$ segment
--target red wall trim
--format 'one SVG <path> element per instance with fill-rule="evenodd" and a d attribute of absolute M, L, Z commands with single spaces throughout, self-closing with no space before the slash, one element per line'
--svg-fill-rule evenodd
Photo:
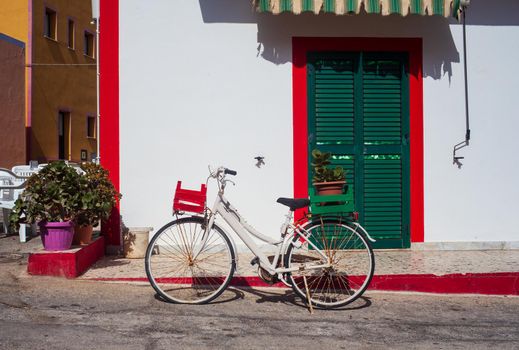
<path fill-rule="evenodd" d="M 405 291 L 431 293 L 475 294 L 498 295 L 519 295 L 519 272 L 502 272 L 500 273 L 477 273 L 451 274 L 439 276 L 430 274 L 425 274 L 375 275 L 370 283 L 369 290 L 397 291 Z M 234 276 L 231 281 L 231 286 L 288 288 L 283 283 L 279 282 L 272 285 L 265 282 L 258 276 Z M 91 278 L 91 280 L 104 281 L 148 282 L 147 277 L 112 277 L 110 278 Z"/>
<path fill-rule="evenodd" d="M 423 179 L 424 175 L 423 164 L 423 94 L 422 71 L 422 38 L 332 38 L 310 37 L 294 37 L 292 41 L 293 47 L 293 99 L 294 193 L 295 197 L 308 197 L 308 178 L 307 107 L 306 54 L 311 51 L 400 51 L 409 53 L 410 85 L 410 206 L 411 242 L 424 242 L 424 196 Z M 298 212 L 296 217 L 301 217 L 303 212 Z"/>
<path fill-rule="evenodd" d="M 440 276 L 431 274 L 418 274 L 376 275 L 374 276 L 369 287 L 370 290 L 399 291 L 405 291 L 435 293 L 472 294 L 501 295 L 519 295 L 519 272 L 498 272 L 496 273 L 463 273 L 449 274 Z"/>
<path fill-rule="evenodd" d="M 119 127 L 119 0 L 100 0 L 100 44 L 99 42 L 100 57 L 100 150 L 101 164 L 110 172 L 110 177 L 117 190 L 120 191 L 120 176 Z M 120 245 L 120 225 L 119 202 L 107 222 L 103 226 L 103 233 L 107 236 L 107 245 Z"/>
<path fill-rule="evenodd" d="M 410 220 L 411 242 L 424 242 L 424 157 L 423 134 L 423 103 L 422 42 L 421 38 L 416 40 L 409 48 L 410 88 L 410 161 Z"/>

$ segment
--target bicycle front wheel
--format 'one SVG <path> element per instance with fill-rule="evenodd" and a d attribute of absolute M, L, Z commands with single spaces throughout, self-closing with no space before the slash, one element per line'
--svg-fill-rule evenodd
<path fill-rule="evenodd" d="M 209 302 L 219 296 L 225 289 L 232 278 L 235 268 L 235 254 L 230 241 L 224 231 L 215 224 L 207 233 L 204 219 L 200 217 L 190 217 L 176 220 L 169 223 L 160 229 L 148 245 L 145 260 L 146 274 L 152 286 L 158 294 L 166 300 L 177 303 L 201 304 Z"/>
<path fill-rule="evenodd" d="M 304 228 L 308 233 L 308 239 L 294 238 L 294 242 L 288 247 L 285 257 L 285 266 L 289 268 L 297 267 L 299 269 L 288 274 L 289 279 L 296 294 L 308 302 L 308 297 L 310 297 L 312 304 L 324 308 L 335 308 L 349 304 L 361 296 L 368 286 L 374 273 L 375 262 L 372 249 L 365 235 L 341 221 L 322 219 L 308 224 Z M 325 265 L 329 263 L 332 266 L 312 269 L 312 266 Z"/>

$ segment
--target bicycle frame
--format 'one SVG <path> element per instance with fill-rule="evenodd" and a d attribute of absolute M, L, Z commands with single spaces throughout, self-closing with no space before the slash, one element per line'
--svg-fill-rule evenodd
<path fill-rule="evenodd" d="M 205 231 L 209 233 L 216 219 L 216 215 L 219 214 L 245 244 L 260 261 L 260 266 L 272 274 L 280 274 L 300 270 L 305 270 L 325 268 L 331 266 L 329 259 L 322 251 L 308 239 L 311 234 L 298 224 L 292 224 L 292 212 L 286 215 L 286 220 L 282 227 L 282 238 L 278 240 L 273 239 L 262 234 L 251 226 L 246 221 L 223 195 L 222 190 L 218 194 L 210 214 L 207 227 Z M 286 268 L 284 267 L 276 267 L 280 261 L 284 256 L 289 244 L 296 244 L 300 241 L 295 242 L 293 237 L 297 235 L 310 245 L 318 253 L 328 262 L 326 264 L 314 265 L 306 265 L 299 267 Z M 267 256 L 260 249 L 251 236 L 253 236 L 264 242 L 277 247 L 277 252 L 272 263 L 269 260 Z M 292 234 L 285 234 L 290 228 Z M 202 245 L 205 245 L 205 240 Z"/>

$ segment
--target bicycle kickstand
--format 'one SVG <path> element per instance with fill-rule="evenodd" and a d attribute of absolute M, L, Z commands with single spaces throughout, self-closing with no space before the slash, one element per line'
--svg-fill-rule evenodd
<path fill-rule="evenodd" d="M 306 291 L 307 298 L 308 302 L 309 310 L 310 314 L 313 314 L 313 308 L 312 304 L 308 287 L 306 276 L 303 276 L 304 283 Z"/>

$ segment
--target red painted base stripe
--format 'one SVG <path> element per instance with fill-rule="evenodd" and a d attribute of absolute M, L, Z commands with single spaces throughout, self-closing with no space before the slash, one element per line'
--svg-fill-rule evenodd
<path fill-rule="evenodd" d="M 69 252 L 65 251 L 51 253 L 47 252 L 35 253 L 29 255 L 28 262 L 28 273 L 32 275 L 40 275 L 73 278 L 80 276 L 83 273 L 98 260 L 104 256 L 104 250 L 105 242 L 104 237 L 100 237 L 88 245 L 76 251 Z"/>
<path fill-rule="evenodd" d="M 244 287 L 286 287 L 283 283 L 279 282 L 272 285 L 265 282 L 259 277 L 255 276 L 241 276 L 237 277 L 233 277 L 230 284 L 231 286 Z M 119 278 L 89 278 L 88 280 L 102 281 L 111 282 L 148 282 L 148 279 L 144 277 L 123 277 Z"/>
<path fill-rule="evenodd" d="M 409 291 L 433 293 L 474 294 L 503 295 L 519 295 L 519 272 L 504 272 L 502 273 L 481 273 L 451 274 L 440 276 L 430 274 L 400 275 L 388 275 L 374 276 L 369 288 L 373 290 L 398 291 Z"/>
<path fill-rule="evenodd" d="M 501 273 L 482 273 L 452 274 L 440 276 L 429 274 L 399 275 L 384 275 L 374 276 L 368 290 L 387 291 L 401 291 L 435 293 L 465 294 L 508 295 L 519 295 L 519 272 L 505 272 Z M 272 285 L 268 284 L 256 276 L 240 276 L 232 278 L 231 286 L 244 287 L 287 287 L 281 282 Z M 93 278 L 89 280 L 104 281 L 137 282 L 148 282 L 147 278 L 140 277 L 138 278 Z"/>

